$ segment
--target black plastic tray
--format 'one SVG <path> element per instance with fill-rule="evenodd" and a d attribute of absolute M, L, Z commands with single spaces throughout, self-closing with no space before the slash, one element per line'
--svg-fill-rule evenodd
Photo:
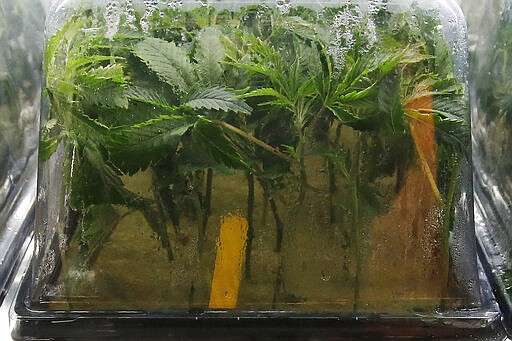
<path fill-rule="evenodd" d="M 506 340 L 501 323 L 501 315 L 489 285 L 480 266 L 482 302 L 486 302 L 481 308 L 454 312 L 427 315 L 419 314 L 411 316 L 371 315 L 358 315 L 327 313 L 312 316 L 287 312 L 197 311 L 161 311 L 157 312 L 139 311 L 41 311 L 30 309 L 27 301 L 30 282 L 29 277 L 30 269 L 23 281 L 13 308 L 14 323 L 13 340 L 262 340 L 380 340 L 385 339 L 494 340 Z"/>

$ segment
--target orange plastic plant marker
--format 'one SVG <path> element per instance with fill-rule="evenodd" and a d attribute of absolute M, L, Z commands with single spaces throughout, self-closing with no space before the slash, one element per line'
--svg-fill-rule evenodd
<path fill-rule="evenodd" d="M 211 288 L 209 308 L 216 309 L 231 309 L 236 308 L 242 272 L 243 261 L 245 256 L 248 226 L 247 220 L 242 216 L 229 214 L 221 218 L 220 232 L 217 247 L 217 251 L 214 271 Z"/>
<path fill-rule="evenodd" d="M 436 161 L 437 145 L 435 139 L 435 129 L 434 118 L 432 114 L 419 117 L 415 120 L 410 121 L 411 132 L 416 148 L 417 153 L 420 159 L 420 162 L 430 184 L 435 197 L 439 201 L 440 199 L 440 194 L 436 184 L 435 178 L 437 171 L 437 159 Z M 412 101 L 405 106 L 406 109 L 433 109 L 434 104 L 432 96 L 423 96 Z"/>

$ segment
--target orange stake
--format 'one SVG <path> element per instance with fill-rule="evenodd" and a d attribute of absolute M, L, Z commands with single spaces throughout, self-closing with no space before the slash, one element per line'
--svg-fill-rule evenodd
<path fill-rule="evenodd" d="M 215 268 L 212 281 L 209 308 L 214 309 L 236 309 L 242 272 L 243 261 L 245 256 L 248 226 L 247 220 L 242 216 L 228 214 L 221 219 L 220 233 L 217 245 L 217 251 L 215 264 Z"/>
<path fill-rule="evenodd" d="M 410 163 L 402 176 L 399 190 L 386 213 L 376 218 L 369 229 L 371 233 L 370 254 L 367 261 L 369 271 L 365 279 L 367 286 L 361 292 L 361 301 L 373 302 L 378 305 L 376 298 L 382 299 L 382 293 L 393 296 L 404 304 L 410 300 L 412 305 L 423 299 L 426 305 L 438 303 L 440 298 L 444 295 L 448 276 L 448 259 L 440 218 L 435 214 L 441 209 L 442 199 L 437 183 L 438 169 L 436 132 L 434 117 L 432 113 L 434 106 L 434 96 L 428 95 L 416 98 L 405 104 L 404 108 L 408 113 L 408 121 L 417 157 Z"/>
<path fill-rule="evenodd" d="M 410 124 L 411 132 L 422 168 L 426 175 L 436 199 L 438 202 L 441 198 L 435 179 L 437 171 L 437 144 L 435 138 L 435 127 L 433 115 L 429 113 L 430 114 L 419 116 L 410 120 Z M 430 95 L 415 99 L 405 105 L 405 109 L 416 110 L 424 109 L 428 110 L 433 108 L 433 97 Z"/>

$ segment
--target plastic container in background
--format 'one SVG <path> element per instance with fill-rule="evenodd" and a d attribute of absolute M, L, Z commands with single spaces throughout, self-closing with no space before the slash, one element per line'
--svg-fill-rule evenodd
<path fill-rule="evenodd" d="M 512 308 L 510 287 L 512 283 L 512 167 L 510 155 L 512 151 L 512 97 L 510 93 L 512 82 L 512 64 L 510 57 L 512 50 L 512 1 L 479 2 L 470 0 L 461 2 L 468 19 L 470 50 L 470 78 L 472 105 L 474 159 L 475 167 L 475 187 L 478 218 L 477 231 L 484 260 L 496 294 L 500 301 L 508 328 L 512 325 Z"/>
<path fill-rule="evenodd" d="M 36 156 L 41 86 L 41 69 L 44 21 L 43 2 L 26 0 L 20 1 L 5 0 L 0 3 L 0 82 L 0 293 L 0 297 L 4 297 L 4 291 L 13 270 L 16 266 L 19 255 L 23 253 L 23 244 L 29 232 L 28 221 L 33 220 L 32 211 L 36 193 L 36 178 L 37 160 Z"/>
<path fill-rule="evenodd" d="M 36 243 L 31 275 L 26 278 L 16 308 L 18 315 L 15 337 L 138 337 L 150 331 L 159 336 L 245 338 L 257 328 L 268 337 L 312 338 L 431 336 L 476 338 L 493 334 L 500 318 L 480 284 L 474 238 L 469 109 L 467 104 L 465 23 L 455 3 L 438 1 L 303 2 L 203 1 L 60 1 L 55 3 L 47 21 L 44 69 L 46 86 L 39 152 L 38 198 L 35 228 Z"/>

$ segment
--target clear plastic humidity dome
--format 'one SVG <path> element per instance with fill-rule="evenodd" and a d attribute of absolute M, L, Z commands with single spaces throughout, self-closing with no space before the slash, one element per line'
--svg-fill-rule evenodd
<path fill-rule="evenodd" d="M 280 321 L 279 326 L 310 319 L 313 326 L 327 320 L 354 333 L 436 334 L 435 330 L 472 329 L 471 333 L 496 321 L 481 299 L 474 238 L 469 115 L 466 84 L 465 24 L 456 5 L 439 1 L 258 1 L 65 1 L 56 2 L 48 19 L 44 66 L 46 108 L 41 120 L 35 257 L 26 289 L 28 310 L 80 325 L 104 337 L 102 330 L 90 326 L 109 316 L 108 323 L 133 330 L 157 320 L 171 325 L 177 319 L 196 331 L 220 325 L 252 326 Z M 469 316 L 478 323 L 456 324 Z M 397 321 L 409 323 L 385 329 Z"/>
<path fill-rule="evenodd" d="M 15 266 L 30 227 L 25 223 L 33 217 L 29 213 L 33 207 L 36 189 L 37 147 L 37 127 L 40 99 L 41 68 L 44 20 L 42 3 L 38 1 L 18 0 L 2 0 L 0 4 L 0 164 L 0 303 L 4 295 L 5 287 Z"/>
<path fill-rule="evenodd" d="M 506 0 L 484 4 L 473 1 L 464 1 L 463 6 L 468 14 L 469 35 L 471 43 L 471 69 L 473 132 L 474 136 L 475 184 L 481 218 L 477 229 L 490 273 L 505 314 L 507 324 L 512 327 L 512 303 L 510 290 L 512 281 L 512 232 L 511 228 L 512 216 L 512 165 L 511 161 L 512 143 L 511 125 L 512 121 L 511 93 L 512 75 L 512 64 L 509 56 L 512 52 L 512 2 Z"/>

